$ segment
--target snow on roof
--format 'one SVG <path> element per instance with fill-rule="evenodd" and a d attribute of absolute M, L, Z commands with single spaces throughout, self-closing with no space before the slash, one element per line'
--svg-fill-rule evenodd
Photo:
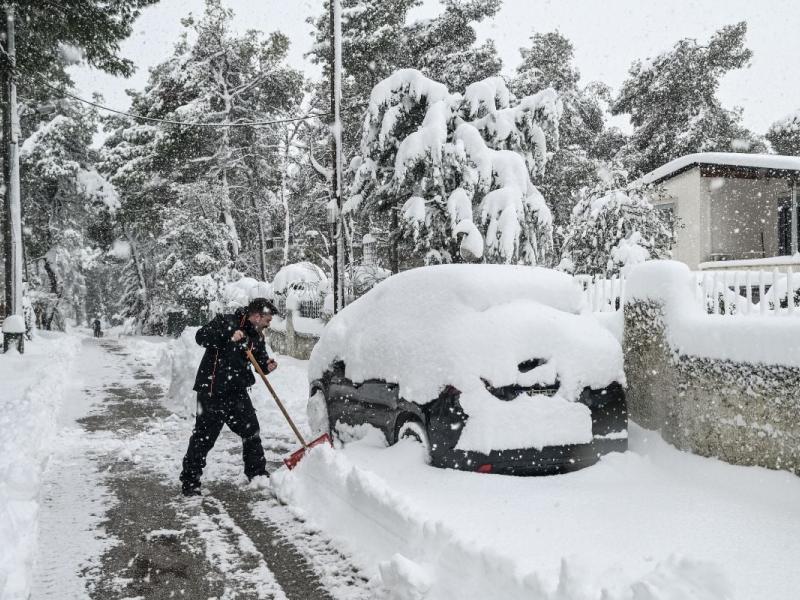
<path fill-rule="evenodd" d="M 760 154 L 737 153 L 707 152 L 690 154 L 677 158 L 646 174 L 639 179 L 638 183 L 646 184 L 653 183 L 666 179 L 692 166 L 703 164 L 783 170 L 792 171 L 800 171 L 800 157 L 792 156 Z"/>
<path fill-rule="evenodd" d="M 589 314 L 579 314 L 585 306 L 580 288 L 573 278 L 556 270 L 516 265 L 458 265 L 422 267 L 391 276 L 332 318 L 312 353 L 309 365 L 309 379 L 318 379 L 335 360 L 344 360 L 347 377 L 357 382 L 375 378 L 399 384 L 401 397 L 422 404 L 436 398 L 446 384 L 462 390 L 461 402 L 467 412 L 484 402 L 502 402 L 487 392 L 483 379 L 495 386 L 551 384 L 558 378 L 561 396 L 573 401 L 585 386 L 602 388 L 614 381 L 624 381 L 620 343 Z M 528 372 L 520 372 L 518 364 L 536 358 L 548 361 Z"/>

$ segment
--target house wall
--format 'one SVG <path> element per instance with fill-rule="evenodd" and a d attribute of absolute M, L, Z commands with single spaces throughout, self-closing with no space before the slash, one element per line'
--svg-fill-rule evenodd
<path fill-rule="evenodd" d="M 788 182 L 782 179 L 757 179 L 701 178 L 701 185 L 710 201 L 711 226 L 710 231 L 710 259 L 718 258 L 722 255 L 735 259 L 770 257 L 778 255 L 778 199 L 790 194 Z M 761 237 L 762 231 L 764 238 L 763 254 Z"/>
<path fill-rule="evenodd" d="M 702 193 L 700 169 L 696 167 L 662 182 L 666 195 L 663 201 L 656 202 L 656 206 L 673 203 L 676 216 L 679 220 L 680 227 L 676 232 L 676 243 L 672 251 L 674 259 L 686 263 L 692 269 L 696 269 L 700 262 L 704 261 L 710 250 L 710 242 L 708 232 L 710 218 L 709 213 L 709 199 L 707 194 Z"/>
<path fill-rule="evenodd" d="M 701 177 L 699 166 L 662 182 L 667 195 L 658 205 L 673 203 L 681 225 L 676 232 L 676 244 L 673 250 L 673 258 L 688 265 L 692 270 L 696 270 L 700 263 L 721 258 L 738 259 L 778 256 L 778 198 L 790 195 L 788 181 L 781 179 L 745 179 Z M 763 249 L 761 238 L 762 231 L 764 235 Z"/>

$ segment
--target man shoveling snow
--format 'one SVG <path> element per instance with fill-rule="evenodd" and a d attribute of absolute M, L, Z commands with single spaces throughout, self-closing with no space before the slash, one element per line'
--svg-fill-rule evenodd
<path fill-rule="evenodd" d="M 219 315 L 198 330 L 196 336 L 197 343 L 206 349 L 197 372 L 194 389 L 197 393 L 197 412 L 195 425 L 183 463 L 183 469 L 180 478 L 184 496 L 200 495 L 200 480 L 207 456 L 225 424 L 242 439 L 245 475 L 251 480 L 259 476 L 267 476 L 266 461 L 261 443 L 258 419 L 247 389 L 256 383 L 246 353 L 248 349 L 265 372 L 272 372 L 278 364 L 267 355 L 264 332 L 277 310 L 273 304 L 264 298 L 255 298 L 247 307 L 230 314 Z"/>

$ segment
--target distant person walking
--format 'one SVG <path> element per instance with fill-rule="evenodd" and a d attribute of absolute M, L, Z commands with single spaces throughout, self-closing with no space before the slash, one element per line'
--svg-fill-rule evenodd
<path fill-rule="evenodd" d="M 102 337 L 101 321 L 97 318 L 96 318 L 93 323 L 93 333 L 95 338 L 99 338 Z"/>
<path fill-rule="evenodd" d="M 261 444 L 259 423 L 247 389 L 256 382 L 245 351 L 249 349 L 265 373 L 273 371 L 278 364 L 267 355 L 264 333 L 278 309 L 265 298 L 255 298 L 247 307 L 230 314 L 219 315 L 196 332 L 196 342 L 206 348 L 198 369 L 193 390 L 197 391 L 197 412 L 195 425 L 184 460 L 180 478 L 184 496 L 200 495 L 200 480 L 208 452 L 212 449 L 224 424 L 242 438 L 244 470 L 248 479 L 267 474 L 264 452 Z"/>

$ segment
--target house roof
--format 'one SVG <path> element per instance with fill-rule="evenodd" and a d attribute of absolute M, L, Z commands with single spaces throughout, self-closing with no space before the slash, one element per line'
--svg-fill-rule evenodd
<path fill-rule="evenodd" d="M 783 175 L 790 175 L 786 172 L 800 172 L 800 157 L 796 156 L 738 153 L 707 152 L 686 155 L 673 160 L 642 176 L 638 181 L 643 184 L 656 183 L 675 176 L 694 167 L 701 166 L 723 167 L 724 168 L 712 170 L 709 175 L 723 176 L 727 173 L 725 167 L 735 170 L 750 171 L 760 170 L 763 176 L 779 177 Z"/>

